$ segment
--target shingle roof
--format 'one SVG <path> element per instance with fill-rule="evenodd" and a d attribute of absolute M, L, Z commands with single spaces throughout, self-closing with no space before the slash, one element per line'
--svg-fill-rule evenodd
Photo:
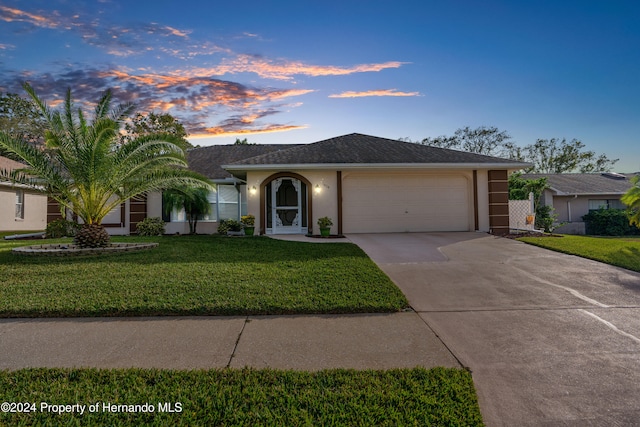
<path fill-rule="evenodd" d="M 564 174 L 523 174 L 522 177 L 528 179 L 537 179 L 545 176 L 551 189 L 559 195 L 585 195 L 608 194 L 624 194 L 631 186 L 630 179 L 634 174 L 628 174 L 616 176 L 611 174 L 591 173 L 587 174 L 573 173 L 568 173 Z"/>
<path fill-rule="evenodd" d="M 308 164 L 414 164 L 441 163 L 446 164 L 459 163 L 521 165 L 524 169 L 528 164 L 517 162 L 512 160 L 459 151 L 428 146 L 389 139 L 354 133 L 309 144 L 305 144 L 284 150 L 275 151 L 255 157 L 247 158 L 225 164 L 234 166 L 245 165 L 285 165 Z"/>
<path fill-rule="evenodd" d="M 6 170 L 10 171 L 16 169 L 24 168 L 26 166 L 25 165 L 19 162 L 10 159 L 5 157 L 0 156 L 0 170 Z"/>
<path fill-rule="evenodd" d="M 280 150 L 289 149 L 295 145 L 276 144 L 278 145 L 217 145 L 192 149 L 187 152 L 187 158 L 190 169 L 214 180 L 219 180 L 233 177 L 230 173 L 224 170 L 221 165 L 232 163 L 244 159 L 253 157 Z"/>
<path fill-rule="evenodd" d="M 10 172 L 16 169 L 21 169 L 26 167 L 26 165 L 8 158 L 0 156 L 0 171 L 6 170 Z M 0 186 L 6 187 L 7 186 L 11 187 L 26 188 L 26 187 L 20 184 L 12 184 L 11 181 L 0 178 Z"/>

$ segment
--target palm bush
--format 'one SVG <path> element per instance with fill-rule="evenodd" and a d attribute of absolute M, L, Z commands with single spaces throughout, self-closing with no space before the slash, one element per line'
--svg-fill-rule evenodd
<path fill-rule="evenodd" d="M 67 92 L 62 111 L 53 111 L 36 94 L 31 85 L 25 84 L 25 89 L 45 118 L 47 125 L 45 136 L 45 149 L 39 149 L 12 137 L 4 132 L 0 132 L 0 147 L 11 157 L 26 164 L 24 168 L 12 171 L 0 171 L 0 177 L 45 193 L 78 216 L 84 224 L 75 237 L 77 244 L 87 247 L 105 246 L 110 239 L 101 224 L 104 217 L 112 210 L 128 199 L 147 192 L 184 186 L 212 188 L 205 178 L 186 169 L 187 164 L 184 152 L 180 147 L 180 138 L 167 134 L 150 134 L 131 139 L 124 143 L 120 142 L 120 129 L 125 119 L 133 112 L 134 106 L 130 104 L 121 104 L 111 109 L 112 91 L 106 91 L 98 102 L 92 120 L 88 121 L 81 109 L 75 110 L 70 88 Z"/>
<path fill-rule="evenodd" d="M 163 193 L 163 198 L 164 214 L 169 215 L 175 209 L 184 209 L 189 224 L 190 234 L 196 234 L 198 220 L 203 216 L 211 213 L 211 206 L 208 197 L 208 191 L 204 188 L 181 187 L 170 189 Z"/>
<path fill-rule="evenodd" d="M 626 204 L 629 208 L 630 212 L 630 217 L 629 219 L 631 224 L 640 227 L 640 176 L 637 175 L 631 178 L 632 187 L 628 190 L 626 194 L 621 197 L 621 201 Z"/>

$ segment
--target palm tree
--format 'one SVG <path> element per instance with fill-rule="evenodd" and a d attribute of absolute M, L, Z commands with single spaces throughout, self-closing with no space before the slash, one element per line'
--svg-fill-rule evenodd
<path fill-rule="evenodd" d="M 25 168 L 9 172 L 0 170 L 0 177 L 46 193 L 62 206 L 71 209 L 84 223 L 83 229 L 76 235 L 76 243 L 82 246 L 96 247 L 108 245 L 109 237 L 100 223 L 108 213 L 125 201 L 135 196 L 172 187 L 189 186 L 213 189 L 205 178 L 186 169 L 187 163 L 183 150 L 177 145 L 180 139 L 166 134 L 153 134 L 140 136 L 124 143 L 119 142 L 119 132 L 124 120 L 133 112 L 133 104 L 123 104 L 111 109 L 112 92 L 106 91 L 97 104 L 92 120 L 88 122 L 80 108 L 75 112 L 70 89 L 66 95 L 63 111 L 53 111 L 38 97 L 32 87 L 26 83 L 24 87 L 44 116 L 47 124 L 45 135 L 45 149 L 38 149 L 23 141 L 15 139 L 0 131 L 0 149 L 4 149 L 12 157 L 25 163 Z"/>
<path fill-rule="evenodd" d="M 211 210 L 211 206 L 207 197 L 208 191 L 201 187 L 196 188 L 192 187 L 183 187 L 166 190 L 163 194 L 163 203 L 165 215 L 169 215 L 175 209 L 184 209 L 189 223 L 190 234 L 196 234 L 197 223 L 200 216 L 208 214 Z"/>
<path fill-rule="evenodd" d="M 621 197 L 621 201 L 627 205 L 632 211 L 630 218 L 630 223 L 635 225 L 640 226 L 640 176 L 637 175 L 631 178 L 632 187 Z"/>

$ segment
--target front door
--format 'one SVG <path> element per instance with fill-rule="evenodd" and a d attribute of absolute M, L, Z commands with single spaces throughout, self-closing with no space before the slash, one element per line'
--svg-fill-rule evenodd
<path fill-rule="evenodd" d="M 303 224 L 302 217 L 303 211 L 302 206 L 304 201 L 301 181 L 294 178 L 279 178 L 272 181 L 270 194 L 271 198 L 270 208 L 271 230 L 272 234 L 301 234 L 303 229 Z"/>

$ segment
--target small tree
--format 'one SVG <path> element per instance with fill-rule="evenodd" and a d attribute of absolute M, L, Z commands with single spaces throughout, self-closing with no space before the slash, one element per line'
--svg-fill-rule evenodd
<path fill-rule="evenodd" d="M 111 91 L 105 92 L 96 106 L 93 119 L 88 120 L 80 109 L 75 110 L 69 88 L 61 111 L 52 111 L 35 93 L 31 86 L 25 84 L 25 89 L 45 119 L 48 127 L 45 136 L 46 149 L 42 150 L 34 147 L 27 142 L 0 131 L 0 147 L 25 163 L 25 168 L 12 171 L 0 170 L 0 177 L 45 193 L 64 206 L 72 210 L 85 223 L 75 236 L 76 243 L 81 246 L 92 247 L 105 246 L 109 241 L 109 235 L 101 224 L 104 217 L 115 208 L 127 200 L 138 195 L 171 187 L 188 186 L 212 188 L 207 179 L 196 173 L 188 170 L 185 156 L 174 136 L 163 134 L 151 134 L 138 137 L 123 144 L 119 140 L 119 132 L 123 121 L 133 110 L 133 104 L 123 104 L 111 109 Z"/>
<path fill-rule="evenodd" d="M 39 110 L 37 106 L 32 100 L 23 98 L 15 94 L 8 93 L 4 94 L 0 94 L 0 129 L 7 134 L 14 138 L 27 142 L 33 146 L 44 146 L 44 135 L 46 127 L 46 123 L 45 118 Z"/>
<path fill-rule="evenodd" d="M 169 215 L 175 209 L 184 209 L 189 224 L 190 234 L 196 234 L 198 220 L 204 215 L 210 213 L 211 207 L 207 197 L 209 192 L 203 188 L 182 187 L 167 190 L 163 194 L 164 215 Z"/>
<path fill-rule="evenodd" d="M 125 132 L 121 138 L 123 143 L 129 142 L 138 137 L 151 134 L 166 134 L 171 135 L 176 138 L 181 148 L 185 149 L 194 147 L 187 141 L 188 133 L 183 124 L 178 121 L 175 117 L 167 113 L 163 114 L 159 114 L 152 112 L 148 114 L 137 113 L 132 119 L 125 124 Z"/>
<path fill-rule="evenodd" d="M 605 154 L 598 155 L 594 152 L 585 150 L 585 145 L 580 141 L 575 139 L 568 141 L 564 138 L 561 140 L 555 138 L 549 139 L 538 139 L 534 144 L 526 145 L 522 151 L 524 154 L 524 159 L 535 165 L 528 172 L 547 173 L 566 173 L 578 170 L 582 173 L 599 172 L 610 171 L 618 159 L 609 160 Z"/>
<path fill-rule="evenodd" d="M 498 156 L 504 154 L 507 146 L 511 140 L 511 136 L 505 131 L 501 131 L 496 127 L 488 127 L 482 126 L 472 129 L 468 126 L 456 130 L 453 136 L 441 136 L 433 138 L 428 137 L 422 140 L 422 144 L 441 148 L 454 149 L 491 156 Z"/>

